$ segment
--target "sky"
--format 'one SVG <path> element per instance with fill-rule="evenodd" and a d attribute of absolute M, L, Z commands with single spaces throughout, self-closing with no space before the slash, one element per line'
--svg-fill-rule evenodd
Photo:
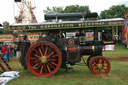
<path fill-rule="evenodd" d="M 35 12 L 35 16 L 36 16 L 38 22 L 43 22 L 44 20 L 44 15 L 43 10 L 47 9 L 46 8 L 46 7 L 50 7 L 51 8 L 56 6 L 57 7 L 63 7 L 71 5 L 89 6 L 89 8 L 91 11 L 92 12 L 98 12 L 99 15 L 100 13 L 100 12 L 106 9 L 108 9 L 113 5 L 117 5 L 126 4 L 124 5 L 128 6 L 128 0 L 31 0 L 33 1 L 35 6 L 36 6 Z M 14 18 L 17 14 L 18 12 L 19 14 L 19 10 L 17 9 L 19 9 L 14 1 L 15 0 L 0 0 L 0 11 L 1 9 L 0 18 L 0 22 L 2 25 L 4 21 L 8 21 L 10 24 L 15 23 Z"/>

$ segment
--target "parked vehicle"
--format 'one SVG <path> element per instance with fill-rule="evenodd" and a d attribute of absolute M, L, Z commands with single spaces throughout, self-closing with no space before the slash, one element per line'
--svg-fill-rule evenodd
<path fill-rule="evenodd" d="M 39 38 L 34 44 L 30 44 L 30 41 L 29 41 L 25 38 L 22 41 L 19 41 L 18 49 L 22 52 L 21 53 L 20 61 L 23 67 L 26 69 L 28 68 L 32 73 L 38 76 L 45 77 L 50 76 L 57 72 L 59 68 L 64 68 L 68 70 L 69 69 L 68 64 L 73 65 L 80 62 L 82 59 L 86 65 L 85 66 L 87 65 L 92 73 L 96 75 L 105 74 L 107 74 L 110 70 L 110 64 L 109 62 L 102 54 L 103 45 L 106 44 L 106 40 L 104 44 L 102 38 L 102 32 L 99 36 L 97 26 L 101 26 L 106 25 L 109 23 L 105 21 L 92 20 L 86 21 L 85 20 L 79 21 L 58 21 L 59 18 L 60 19 L 74 19 L 78 20 L 78 18 L 93 18 L 97 17 L 97 13 L 80 13 L 72 14 L 74 13 L 69 13 L 67 14 L 53 14 L 45 15 L 45 19 L 52 21 L 49 19 L 54 19 L 58 20 L 54 22 L 48 22 L 32 24 L 26 24 L 10 25 L 10 30 L 16 30 L 26 32 L 38 32 L 42 33 Z M 90 33 L 91 38 L 87 38 L 86 29 L 88 28 L 92 28 L 92 30 Z M 88 55 L 89 55 L 89 56 L 86 63 L 83 56 Z M 109 39 L 108 40 L 107 44 L 112 43 L 113 43 L 113 41 Z M 25 34 L 24 34 L 24 38 L 27 35 Z"/>

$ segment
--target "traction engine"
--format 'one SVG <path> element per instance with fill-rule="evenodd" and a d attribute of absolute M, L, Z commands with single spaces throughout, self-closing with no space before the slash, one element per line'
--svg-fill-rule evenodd
<path fill-rule="evenodd" d="M 86 37 L 86 28 L 89 23 L 97 23 L 97 22 L 93 20 L 91 21 L 63 21 L 49 22 L 45 22 L 42 24 L 31 24 L 25 25 L 27 24 L 17 25 L 10 25 L 10 29 L 12 30 L 29 31 L 33 30 L 35 31 L 37 30 L 42 33 L 36 43 L 30 44 L 30 41 L 27 40 L 24 34 L 24 40 L 20 41 L 18 47 L 18 48 L 21 52 L 20 63 L 21 61 L 22 66 L 26 69 L 28 68 L 33 74 L 43 77 L 50 76 L 57 72 L 59 68 L 64 68 L 68 70 L 69 69 L 71 69 L 67 66 L 70 65 L 72 66 L 79 62 L 83 59 L 84 61 L 83 61 L 88 67 L 93 74 L 98 75 L 102 74 L 106 74 L 109 72 L 110 68 L 110 64 L 108 60 L 104 57 L 102 55 L 103 43 L 104 45 L 103 41 L 98 39 L 98 32 L 97 28 L 93 28 L 93 33 L 94 39 L 92 40 L 87 40 Z M 69 14 L 53 14 L 45 15 L 45 19 L 47 20 L 54 19 L 58 20 L 59 19 L 64 19 L 69 18 L 67 19 L 86 18 L 92 18 L 97 17 L 97 13 L 84 13 L 86 14 L 80 13 L 75 13 L 77 14 L 71 13 L 67 13 Z M 86 63 L 84 59 L 84 55 L 89 55 L 89 56 Z"/>

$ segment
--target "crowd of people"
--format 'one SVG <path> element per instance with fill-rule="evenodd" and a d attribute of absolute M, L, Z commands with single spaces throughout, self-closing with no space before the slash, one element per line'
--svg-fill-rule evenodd
<path fill-rule="evenodd" d="M 15 51 L 15 46 L 13 45 L 8 45 L 4 44 L 6 45 L 1 44 L 0 47 L 0 54 L 3 54 L 3 58 L 9 62 L 12 57 L 13 59 L 13 55 L 14 56 L 16 52 Z"/>

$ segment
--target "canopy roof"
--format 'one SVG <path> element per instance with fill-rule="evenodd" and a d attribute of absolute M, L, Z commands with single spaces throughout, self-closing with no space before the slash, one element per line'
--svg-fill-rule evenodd
<path fill-rule="evenodd" d="M 25 24 L 14 24 L 10 25 L 10 30 L 45 30 L 60 29 L 69 29 L 82 28 L 93 27 L 97 27 L 112 26 L 120 26 L 124 24 L 124 19 L 122 18 L 116 18 L 112 19 L 107 19 L 95 20 L 81 21 L 66 21 L 52 22 L 35 23 Z"/>

